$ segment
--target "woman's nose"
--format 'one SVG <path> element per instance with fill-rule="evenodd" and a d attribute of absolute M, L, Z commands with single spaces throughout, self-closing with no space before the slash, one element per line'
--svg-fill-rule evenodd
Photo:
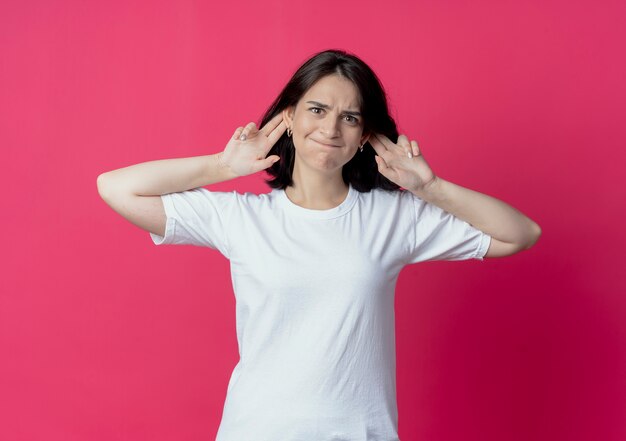
<path fill-rule="evenodd" d="M 325 118 L 321 123 L 321 127 L 320 129 L 322 133 L 323 134 L 328 137 L 333 137 L 337 135 L 338 129 L 338 124 L 335 118 Z"/>

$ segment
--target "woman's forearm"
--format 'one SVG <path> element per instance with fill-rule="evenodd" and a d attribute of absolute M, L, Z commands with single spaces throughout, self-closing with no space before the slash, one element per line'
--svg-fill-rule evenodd
<path fill-rule="evenodd" d="M 221 163 L 221 152 L 216 154 L 192 157 L 157 160 L 145 162 L 114 170 L 101 174 L 98 178 L 98 187 L 100 192 L 116 192 L 120 191 L 142 196 L 151 196 L 183 191 L 233 179 L 237 177 L 228 167 Z"/>
<path fill-rule="evenodd" d="M 424 200 L 437 206 L 470 224 L 481 231 L 503 242 L 518 244 L 526 248 L 532 246 L 538 239 L 541 233 L 541 229 L 536 223 L 516 209 L 502 201 L 487 195 L 471 190 L 437 177 L 433 184 L 427 188 L 420 191 L 411 191 L 417 196 Z"/>

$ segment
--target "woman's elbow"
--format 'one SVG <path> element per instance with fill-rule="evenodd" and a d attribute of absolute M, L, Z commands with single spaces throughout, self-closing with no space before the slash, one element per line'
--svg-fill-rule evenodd
<path fill-rule="evenodd" d="M 532 233 L 530 234 L 530 238 L 527 242 L 524 248 L 524 249 L 528 249 L 535 245 L 539 239 L 542 233 L 542 231 L 539 225 L 533 222 Z"/>

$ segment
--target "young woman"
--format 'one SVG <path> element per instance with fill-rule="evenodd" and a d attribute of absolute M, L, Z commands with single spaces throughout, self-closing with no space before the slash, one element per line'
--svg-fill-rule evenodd
<path fill-rule="evenodd" d="M 155 244 L 190 244 L 218 249 L 230 262 L 236 302 L 236 327 L 240 358 L 231 375 L 217 441 L 362 440 L 398 440 L 395 375 L 394 295 L 397 276 L 405 265 L 430 260 L 459 260 L 506 256 L 530 248 L 541 236 L 538 224 L 504 202 L 444 180 L 429 167 L 417 143 L 398 133 L 388 110 L 385 93 L 374 72 L 360 59 L 343 51 L 331 50 L 316 54 L 299 68 L 264 116 L 260 131 L 253 122 L 236 129 L 222 152 L 212 155 L 147 162 L 104 173 L 97 178 L 100 195 L 119 214 L 150 233 Z M 265 194 L 208 191 L 204 186 L 264 170 L 274 178 L 267 182 L 273 190 Z"/>

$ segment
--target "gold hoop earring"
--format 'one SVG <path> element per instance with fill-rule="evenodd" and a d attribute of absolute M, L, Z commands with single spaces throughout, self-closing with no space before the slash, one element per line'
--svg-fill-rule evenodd
<path fill-rule="evenodd" d="M 292 130 L 289 128 L 287 128 L 287 136 L 290 137 L 292 136 Z"/>

